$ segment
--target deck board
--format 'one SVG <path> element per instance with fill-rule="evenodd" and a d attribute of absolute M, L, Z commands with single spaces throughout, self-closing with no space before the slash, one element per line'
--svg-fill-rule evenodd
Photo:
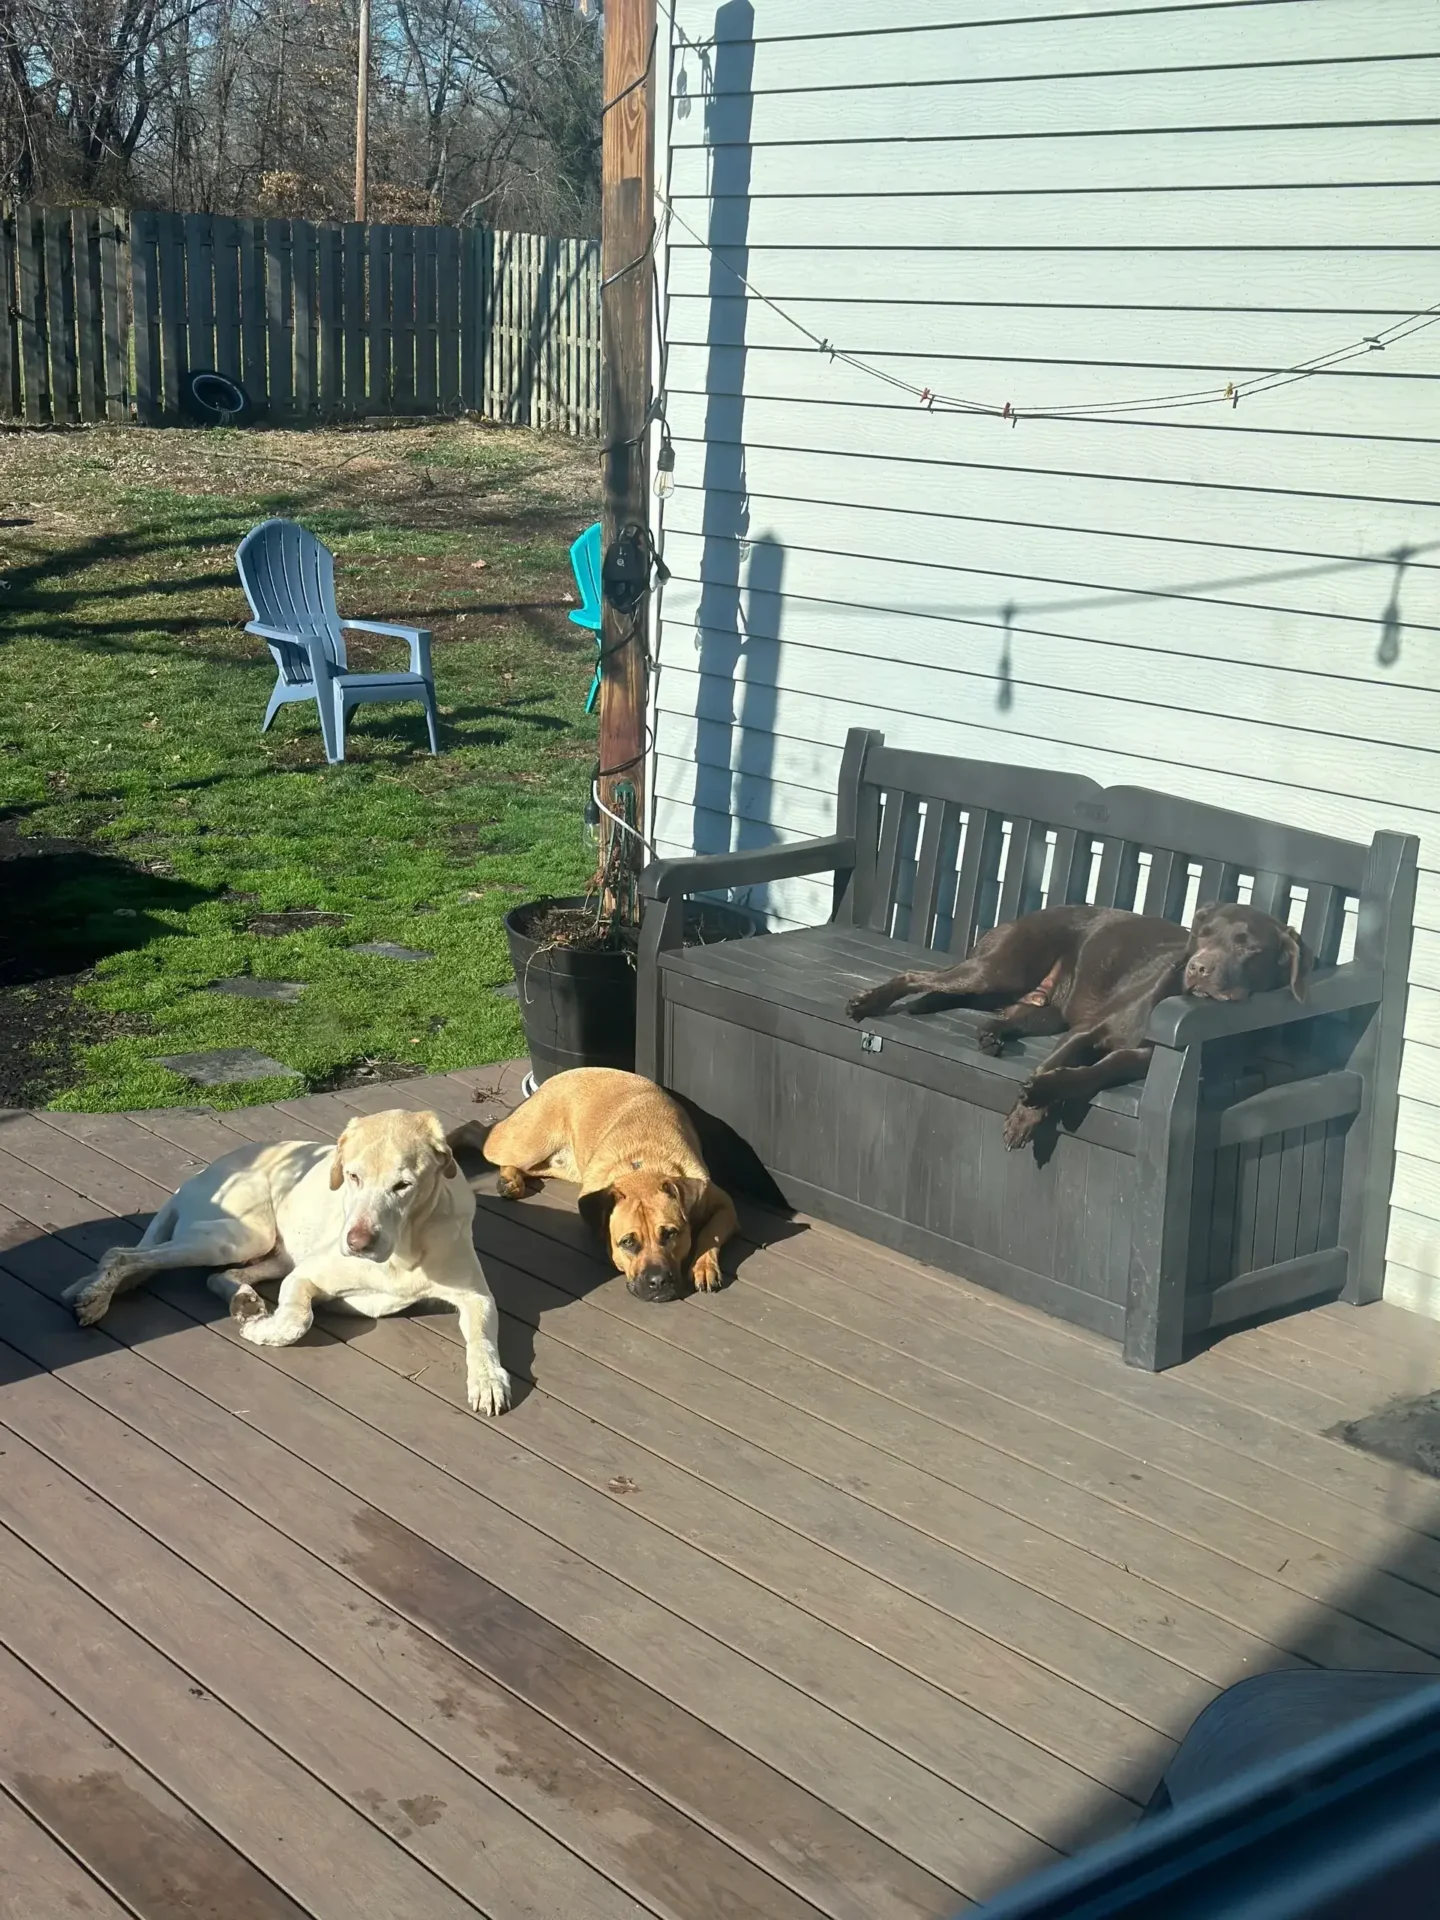
<path fill-rule="evenodd" d="M 97 1115 L 0 1113 L 0 1751 L 0 1847 L 18 1863 L 0 1908 L 178 1920 L 195 1890 L 244 1920 L 354 1915 L 710 1915 L 940 1920 L 1041 1862 L 1127 1825 L 1195 1713 L 1225 1684 L 1267 1667 L 1306 1663 L 1435 1669 L 1440 1651 L 1440 1488 L 1343 1445 L 1330 1429 L 1440 1378 L 1440 1334 L 1396 1309 L 1328 1309 L 1233 1337 L 1167 1376 L 1130 1373 L 1107 1344 L 828 1227 L 746 1206 L 725 1292 L 659 1308 L 633 1300 L 595 1254 L 563 1189 L 505 1206 L 462 1151 L 481 1198 L 476 1238 L 502 1313 L 502 1347 L 522 1392 L 498 1424 L 465 1413 L 458 1327 L 443 1313 L 375 1323 L 326 1315 L 299 1349 L 251 1349 L 190 1275 L 119 1301 L 101 1329 L 76 1329 L 57 1296 L 203 1162 L 249 1140 L 336 1137 L 353 1113 L 430 1105 L 471 1144 L 519 1097 L 522 1062 L 252 1108 Z"/>

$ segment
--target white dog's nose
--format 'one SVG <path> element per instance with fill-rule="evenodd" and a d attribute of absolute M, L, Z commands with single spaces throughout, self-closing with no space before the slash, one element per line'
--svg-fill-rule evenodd
<path fill-rule="evenodd" d="M 367 1251 L 375 1240 L 375 1231 L 372 1225 L 357 1222 L 348 1229 L 345 1238 L 347 1252 L 358 1254 Z"/>

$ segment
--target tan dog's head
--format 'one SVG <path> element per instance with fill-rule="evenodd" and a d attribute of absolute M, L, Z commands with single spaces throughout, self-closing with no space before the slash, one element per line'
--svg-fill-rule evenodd
<path fill-rule="evenodd" d="M 626 1278 L 628 1290 L 639 1299 L 656 1302 L 676 1299 L 685 1290 L 684 1273 L 692 1242 L 690 1215 L 705 1190 L 706 1182 L 642 1169 L 605 1188 L 580 1194 L 579 1209 L 593 1231 L 606 1240 L 614 1266 Z"/>
<path fill-rule="evenodd" d="M 406 1225 L 423 1218 L 434 1204 L 440 1178 L 453 1178 L 458 1170 L 439 1117 L 432 1112 L 387 1111 L 351 1119 L 336 1144 L 328 1178 L 331 1190 L 345 1189 L 344 1216 L 340 1239 L 342 1253 L 380 1263 L 389 1260 Z"/>

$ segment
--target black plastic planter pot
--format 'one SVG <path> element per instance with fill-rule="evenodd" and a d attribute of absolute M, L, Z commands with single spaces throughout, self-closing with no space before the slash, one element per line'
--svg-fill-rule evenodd
<path fill-rule="evenodd" d="M 635 934 L 622 935 L 618 945 L 606 950 L 580 950 L 542 943 L 530 932 L 537 919 L 551 908 L 584 908 L 588 903 L 582 898 L 557 898 L 531 902 L 513 909 L 504 918 L 528 1052 L 537 1084 L 562 1071 L 585 1066 L 635 1070 L 636 1006 Z M 754 917 L 740 910 L 707 903 L 687 903 L 685 942 L 750 936 L 759 931 Z"/>

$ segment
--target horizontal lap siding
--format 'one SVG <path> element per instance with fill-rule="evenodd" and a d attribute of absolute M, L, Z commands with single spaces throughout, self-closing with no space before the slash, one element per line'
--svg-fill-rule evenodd
<path fill-rule="evenodd" d="M 676 446 L 655 712 L 655 833 L 663 852 L 758 846 L 829 829 L 846 727 L 876 725 L 896 744 L 1085 773 L 1104 783 L 1142 784 L 1362 841 L 1383 826 L 1422 835 L 1420 880 L 1389 1254 L 1392 1296 L 1440 1315 L 1440 325 L 1265 393 L 1246 386 L 1395 327 L 1440 298 L 1440 16 L 1429 0 L 1283 0 L 1161 8 L 1138 0 L 872 4 L 680 0 L 664 180 L 674 213 L 666 239 L 667 421 Z M 760 900 L 781 923 L 825 917 L 829 881 L 787 881 Z M 1125 403 L 1233 383 L 1240 404 L 1125 411 Z M 905 386 L 1019 411 L 1019 423 L 922 406 Z M 864 358 L 884 379 L 832 358 L 802 332 Z M 1102 417 L 1034 417 L 1098 405 Z"/>

